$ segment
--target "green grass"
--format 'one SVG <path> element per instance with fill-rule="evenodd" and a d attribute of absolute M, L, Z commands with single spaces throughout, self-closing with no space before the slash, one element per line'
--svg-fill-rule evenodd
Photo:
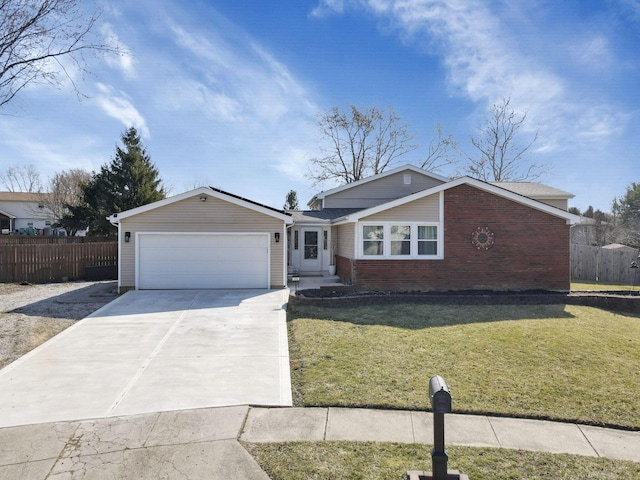
<path fill-rule="evenodd" d="M 413 444 L 372 443 L 366 442 L 292 442 L 294 443 L 244 444 L 245 448 L 253 455 L 272 480 L 301 480 L 305 479 L 332 480 L 405 480 L 407 470 L 431 470 L 430 446 Z M 617 478 L 623 479 L 640 478 L 640 463 L 563 454 L 553 454 L 512 450 L 450 446 L 446 449 L 449 456 L 448 470 L 456 469 L 466 474 L 473 480 L 537 480 L 580 479 L 601 480 Z"/>
<path fill-rule="evenodd" d="M 640 291 L 640 286 L 636 285 L 608 284 L 604 283 L 590 282 L 571 282 L 571 291 Z"/>
<path fill-rule="evenodd" d="M 564 305 L 510 306 L 400 305 L 335 308 L 295 307 L 288 311 L 292 378 L 295 404 L 306 406 L 339 406 L 429 410 L 428 383 L 431 376 L 441 374 L 451 388 L 454 412 L 477 413 L 572 421 L 591 424 L 640 428 L 640 316 L 618 314 L 589 307 Z"/>

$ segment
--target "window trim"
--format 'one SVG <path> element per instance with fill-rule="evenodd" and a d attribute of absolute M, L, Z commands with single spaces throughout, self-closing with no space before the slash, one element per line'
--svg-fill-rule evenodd
<path fill-rule="evenodd" d="M 357 243 L 357 258 L 364 260 L 377 260 L 381 259 L 388 260 L 439 260 L 444 258 L 443 226 L 441 222 L 407 221 L 399 220 L 397 221 L 370 221 L 358 222 L 356 227 L 357 231 L 356 239 Z M 365 226 L 383 226 L 383 255 L 364 255 L 364 233 L 363 231 Z M 391 254 L 391 226 L 410 226 L 410 255 Z M 436 242 L 437 254 L 433 255 L 418 255 L 418 226 L 431 226 L 436 227 Z"/>

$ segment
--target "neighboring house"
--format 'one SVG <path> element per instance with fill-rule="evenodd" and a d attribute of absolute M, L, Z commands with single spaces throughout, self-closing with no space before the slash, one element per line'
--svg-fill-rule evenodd
<path fill-rule="evenodd" d="M 43 194 L 39 193 L 13 192 L 0 192 L 0 230 L 2 234 L 49 234 L 51 231 L 52 212 L 43 204 Z"/>
<path fill-rule="evenodd" d="M 280 287 L 286 284 L 288 269 L 303 275 L 324 275 L 334 263 L 342 280 L 361 289 L 407 291 L 452 290 L 524 290 L 539 289 L 565 291 L 570 290 L 570 226 L 581 218 L 566 211 L 569 194 L 542 185 L 529 193 L 540 197 L 532 198 L 503 187 L 465 177 L 452 180 L 408 165 L 315 195 L 308 204 L 312 210 L 286 213 L 219 190 L 205 187 L 112 216 L 110 220 L 119 226 L 119 289 L 192 288 L 257 288 Z M 546 196 L 553 190 L 554 199 Z"/>
<path fill-rule="evenodd" d="M 111 216 L 109 220 L 118 227 L 119 249 L 119 290 L 142 289 L 235 288 L 281 288 L 287 284 L 286 239 L 287 226 L 292 223 L 292 217 L 284 212 L 217 189 L 202 187 L 188 192 Z"/>

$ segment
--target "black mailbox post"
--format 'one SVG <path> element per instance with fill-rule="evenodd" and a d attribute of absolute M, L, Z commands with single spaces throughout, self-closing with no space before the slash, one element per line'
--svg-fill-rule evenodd
<path fill-rule="evenodd" d="M 447 468 L 448 456 L 445 450 L 444 439 L 444 414 L 452 411 L 451 405 L 452 405 L 450 392 L 445 380 L 438 375 L 431 378 L 429 384 L 429 394 L 434 417 L 434 447 L 432 451 L 432 470 L 433 480 L 447 480 Z"/>

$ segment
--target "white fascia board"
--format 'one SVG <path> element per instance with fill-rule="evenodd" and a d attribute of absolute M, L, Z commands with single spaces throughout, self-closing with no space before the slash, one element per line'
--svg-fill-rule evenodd
<path fill-rule="evenodd" d="M 403 171 L 408 170 L 445 182 L 449 182 L 451 179 L 440 175 L 429 172 L 411 164 L 405 164 L 405 165 L 365 178 L 355 182 L 344 185 L 316 194 L 308 203 L 309 207 L 314 200 L 323 199 L 328 195 L 332 195 L 351 188 L 398 173 Z"/>
<path fill-rule="evenodd" d="M 335 223 L 350 223 L 375 214 L 449 189 L 463 184 L 467 184 L 474 187 L 544 212 L 558 217 L 566 219 L 568 224 L 572 224 L 579 223 L 580 217 L 563 210 L 515 193 L 505 189 L 468 177 L 461 177 L 447 183 L 422 191 L 373 207 L 352 214 L 337 220 Z"/>
<path fill-rule="evenodd" d="M 293 222 L 292 217 L 290 216 L 253 203 L 234 196 L 225 194 L 207 187 L 199 187 L 199 188 L 171 197 L 126 211 L 111 215 L 108 219 L 117 221 L 128 218 L 132 216 L 147 212 L 182 200 L 201 195 L 206 195 L 273 217 L 281 220 L 288 224 Z"/>
<path fill-rule="evenodd" d="M 16 219 L 17 217 L 13 215 L 12 214 L 2 210 L 0 210 L 0 214 L 5 216 L 11 219 Z"/>

